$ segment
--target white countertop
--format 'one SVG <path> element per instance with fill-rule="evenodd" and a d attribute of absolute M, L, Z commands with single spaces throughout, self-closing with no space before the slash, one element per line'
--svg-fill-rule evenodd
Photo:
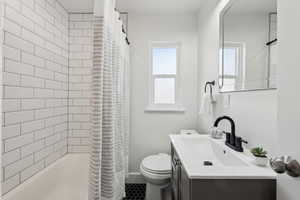
<path fill-rule="evenodd" d="M 276 174 L 269 166 L 263 167 L 258 166 L 253 163 L 254 158 L 246 148 L 243 153 L 237 152 L 228 147 L 224 144 L 224 140 L 219 140 L 213 139 L 208 135 L 199 135 L 170 135 L 171 141 L 180 159 L 182 164 L 186 171 L 189 178 L 194 179 L 276 179 Z M 203 161 L 211 161 L 214 166 L 204 166 Z"/>

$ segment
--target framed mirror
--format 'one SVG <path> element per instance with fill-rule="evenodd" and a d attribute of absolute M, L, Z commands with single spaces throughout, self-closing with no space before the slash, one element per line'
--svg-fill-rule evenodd
<path fill-rule="evenodd" d="M 221 16 L 221 39 L 219 77 L 219 84 L 222 92 L 248 91 L 255 90 L 259 90 L 276 89 L 276 77 L 277 55 L 277 5 L 276 0 L 231 0 L 229 4 Z"/>

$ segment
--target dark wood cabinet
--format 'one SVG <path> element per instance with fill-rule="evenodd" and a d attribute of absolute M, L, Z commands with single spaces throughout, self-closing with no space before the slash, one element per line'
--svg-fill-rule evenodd
<path fill-rule="evenodd" d="M 181 170 L 182 168 L 180 160 L 177 154 L 176 153 L 174 148 L 172 146 L 172 157 L 171 161 L 172 169 L 172 175 L 171 179 L 172 189 L 172 199 L 175 200 L 180 200 L 180 188 Z"/>
<path fill-rule="evenodd" d="M 190 180 L 183 166 L 182 165 L 180 160 L 174 148 L 172 146 L 172 177 L 171 181 L 172 185 L 172 194 L 173 200 L 190 200 Z"/>
<path fill-rule="evenodd" d="M 220 199 L 229 200 L 276 200 L 276 179 L 190 179 L 180 160 L 180 159 L 176 151 L 172 144 L 171 146 L 172 166 L 172 176 L 171 180 L 172 186 L 172 199 L 175 200 L 222 200 Z"/>

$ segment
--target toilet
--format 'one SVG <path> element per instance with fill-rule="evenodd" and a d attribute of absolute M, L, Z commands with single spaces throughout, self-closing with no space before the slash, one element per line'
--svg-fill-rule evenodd
<path fill-rule="evenodd" d="M 162 153 L 154 155 L 152 155 L 145 158 L 144 158 L 140 165 L 140 171 L 142 175 L 143 175 L 145 179 L 147 184 L 146 189 L 146 196 L 145 200 L 162 200 L 161 195 L 162 197 L 162 190 L 168 186 L 169 186 L 170 182 L 171 174 L 171 159 L 170 155 Z"/>

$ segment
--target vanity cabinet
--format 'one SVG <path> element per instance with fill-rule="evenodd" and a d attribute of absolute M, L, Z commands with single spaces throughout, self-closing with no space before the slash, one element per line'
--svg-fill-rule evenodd
<path fill-rule="evenodd" d="M 191 179 L 188 175 L 173 145 L 171 145 L 172 177 L 171 176 L 172 192 L 172 200 L 222 200 L 220 199 L 228 200 L 226 199 L 235 200 L 276 200 L 276 180 L 272 179 L 219 179 L 215 178 L 207 179 L 195 178 Z"/>
<path fill-rule="evenodd" d="M 177 153 L 176 152 L 173 146 L 172 146 L 171 150 L 172 158 L 172 176 L 171 180 L 172 188 L 172 194 L 173 200 L 189 200 L 190 198 L 190 181 L 187 175 L 183 166 L 182 165 Z"/>

